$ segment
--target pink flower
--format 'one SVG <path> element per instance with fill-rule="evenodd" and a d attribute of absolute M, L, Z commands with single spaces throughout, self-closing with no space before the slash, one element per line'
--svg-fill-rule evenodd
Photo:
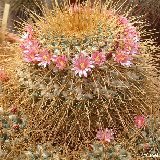
<path fill-rule="evenodd" d="M 133 42 L 125 41 L 124 47 L 124 51 L 125 51 L 132 55 L 135 54 L 137 54 L 139 50 L 139 44 L 137 43 L 135 43 L 132 41 Z"/>
<path fill-rule="evenodd" d="M 101 130 L 97 131 L 96 138 L 102 141 L 109 142 L 114 139 L 114 131 L 113 133 L 112 128 L 110 131 L 107 127 L 105 130 Z"/>
<path fill-rule="evenodd" d="M 145 122 L 145 117 L 143 116 L 138 115 L 140 116 L 135 116 L 134 119 L 135 124 L 137 128 L 142 128 L 144 126 Z"/>
<path fill-rule="evenodd" d="M 132 63 L 131 61 L 132 59 L 131 55 L 127 54 L 123 53 L 125 52 L 120 52 L 118 53 L 113 55 L 114 57 L 114 61 L 115 61 L 121 64 L 121 65 L 129 67 Z"/>
<path fill-rule="evenodd" d="M 24 29 L 25 29 L 25 31 L 32 34 L 33 33 L 33 29 L 32 25 L 28 24 L 29 25 L 26 25 Z"/>
<path fill-rule="evenodd" d="M 61 70 L 62 70 L 67 66 L 67 62 L 68 60 L 66 56 L 64 55 L 60 56 L 55 56 L 57 57 L 53 58 L 55 63 L 56 63 L 56 67 Z"/>
<path fill-rule="evenodd" d="M 33 28 L 31 25 L 27 25 L 27 27 L 26 25 L 24 29 L 26 33 L 22 36 L 22 40 L 25 39 L 23 40 L 28 39 L 32 39 L 34 33 Z"/>
<path fill-rule="evenodd" d="M 91 56 L 93 61 L 94 61 L 94 64 L 96 64 L 100 66 L 101 65 L 106 61 L 106 57 L 104 53 L 98 51 L 94 51 L 96 52 L 93 52 Z"/>
<path fill-rule="evenodd" d="M 125 25 L 129 23 L 128 19 L 126 17 L 120 16 L 119 19 L 119 23 L 121 24 L 125 24 Z"/>
<path fill-rule="evenodd" d="M 6 82 L 10 79 L 9 78 L 7 74 L 4 69 L 0 69 L 0 81 L 2 82 Z"/>
<path fill-rule="evenodd" d="M 53 57 L 51 53 L 46 49 L 41 49 L 39 53 L 39 54 L 36 55 L 36 60 L 40 62 L 38 65 L 40 65 L 44 67 L 45 67 L 50 64 L 53 59 Z"/>
<path fill-rule="evenodd" d="M 36 62 L 37 60 L 37 59 L 36 55 L 34 51 L 30 50 L 30 52 L 23 55 L 24 57 L 24 61 L 27 62 Z"/>
<path fill-rule="evenodd" d="M 123 35 L 121 35 L 121 39 L 120 37 L 122 43 L 121 46 L 121 50 L 122 48 L 124 52 L 127 52 L 127 54 L 132 54 L 130 55 L 137 54 L 139 51 L 139 40 L 140 42 L 139 33 L 135 30 L 137 29 L 133 26 L 130 26 L 126 27 L 123 33 Z"/>
<path fill-rule="evenodd" d="M 94 68 L 93 62 L 92 62 L 90 57 L 86 56 L 82 53 L 81 54 L 73 59 L 73 69 L 71 70 L 75 70 L 75 74 L 79 74 L 79 75 L 81 78 L 83 74 L 85 77 L 87 77 L 87 72 L 92 70 L 90 69 L 93 68 Z"/>
<path fill-rule="evenodd" d="M 28 39 L 26 40 L 19 46 L 23 49 L 24 53 L 28 53 L 30 51 L 28 50 L 33 50 L 38 51 L 40 47 L 40 45 L 38 41 L 36 40 L 30 40 Z"/>
<path fill-rule="evenodd" d="M 27 62 L 33 62 L 37 61 L 36 58 L 36 54 L 38 54 L 40 50 L 40 46 L 38 42 L 39 41 L 33 40 L 25 40 L 21 46 L 20 47 L 22 48 L 23 52 L 24 60 Z"/>
<path fill-rule="evenodd" d="M 131 38 L 138 37 L 139 37 L 139 33 L 137 32 L 135 27 L 134 26 L 130 26 L 126 28 L 125 27 L 124 33 L 127 37 L 128 38 L 133 39 Z"/>

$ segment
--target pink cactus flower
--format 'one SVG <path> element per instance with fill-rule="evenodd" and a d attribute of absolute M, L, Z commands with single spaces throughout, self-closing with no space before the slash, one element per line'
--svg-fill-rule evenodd
<path fill-rule="evenodd" d="M 26 32 L 26 33 L 23 34 L 20 40 L 22 42 L 27 39 L 31 39 L 31 35 L 30 34 Z"/>
<path fill-rule="evenodd" d="M 124 45 L 126 46 L 126 49 L 128 49 L 130 55 L 138 54 L 139 52 L 139 44 L 137 43 L 133 43 L 129 45 L 128 44 Z"/>
<path fill-rule="evenodd" d="M 35 53 L 34 50 L 30 50 L 30 52 L 23 55 L 24 57 L 24 61 L 29 63 L 32 62 L 33 62 L 33 63 L 37 61 L 37 58 Z"/>
<path fill-rule="evenodd" d="M 52 54 L 46 49 L 41 49 L 39 53 L 39 54 L 36 55 L 36 60 L 41 63 L 37 64 L 44 67 L 45 67 L 50 64 L 53 58 Z"/>
<path fill-rule="evenodd" d="M 134 119 L 135 124 L 137 128 L 142 128 L 144 126 L 145 122 L 145 117 L 143 116 L 137 115 L 139 116 L 135 116 Z"/>
<path fill-rule="evenodd" d="M 92 63 L 91 57 L 87 56 L 85 56 L 82 52 L 81 54 L 74 58 L 73 61 L 73 69 L 71 70 L 75 70 L 75 74 L 79 74 L 79 75 L 81 78 L 84 74 L 84 77 L 87 77 L 87 72 L 92 70 L 90 69 L 93 68 L 94 68 L 93 61 Z"/>
<path fill-rule="evenodd" d="M 63 70 L 67 65 L 68 60 L 66 56 L 64 55 L 60 56 L 56 56 L 55 58 L 53 58 L 57 68 L 61 70 Z"/>
<path fill-rule="evenodd" d="M 127 18 L 122 16 L 120 16 L 118 21 L 119 21 L 120 24 L 125 24 L 123 25 L 129 24 L 129 22 Z"/>
<path fill-rule="evenodd" d="M 126 28 L 125 27 L 124 34 L 129 38 L 131 38 L 139 36 L 139 33 L 137 32 L 135 27 L 134 26 L 130 26 Z"/>
<path fill-rule="evenodd" d="M 4 69 L 0 69 L 0 81 L 2 82 L 6 82 L 10 79 L 9 78 L 7 74 Z"/>
<path fill-rule="evenodd" d="M 129 39 L 124 39 L 124 49 L 122 49 L 126 52 L 129 52 L 127 53 L 134 55 L 132 54 L 137 54 L 139 49 L 139 44 L 134 42 L 133 40 Z"/>
<path fill-rule="evenodd" d="M 28 39 L 32 39 L 34 33 L 33 28 L 31 25 L 27 25 L 27 27 L 26 25 L 24 29 L 26 33 L 22 36 L 22 40 Z"/>
<path fill-rule="evenodd" d="M 34 62 L 38 61 L 36 59 L 36 54 L 38 54 L 40 49 L 40 46 L 38 41 L 34 40 L 27 40 L 29 39 L 26 40 L 22 43 L 20 47 L 22 48 L 23 55 L 24 57 L 24 61 L 29 62 Z"/>
<path fill-rule="evenodd" d="M 93 61 L 94 61 L 94 64 L 99 65 L 99 66 L 103 64 L 104 64 L 105 60 L 106 62 L 106 57 L 104 53 L 98 51 L 94 51 L 96 52 L 93 52 L 91 56 Z"/>
<path fill-rule="evenodd" d="M 38 54 L 40 49 L 40 45 L 39 45 L 38 41 L 34 40 L 25 40 L 20 47 L 22 48 L 24 59 L 26 62 L 36 62 L 37 61 L 36 58 L 36 54 Z"/>
<path fill-rule="evenodd" d="M 29 33 L 33 33 L 33 29 L 32 25 L 29 24 L 25 26 L 25 31 Z"/>
<path fill-rule="evenodd" d="M 40 45 L 38 41 L 36 40 L 30 40 L 28 39 L 26 40 L 19 46 L 23 49 L 24 53 L 29 53 L 31 49 L 32 50 L 38 51 L 40 47 Z"/>
<path fill-rule="evenodd" d="M 101 130 L 97 131 L 96 138 L 102 141 L 109 142 L 111 142 L 112 139 L 113 141 L 114 137 L 114 133 L 112 129 L 109 130 L 107 127 L 105 130 Z"/>
<path fill-rule="evenodd" d="M 127 67 L 131 66 L 132 62 L 131 63 L 132 58 L 131 55 L 127 54 L 126 54 L 123 52 L 118 52 L 118 53 L 113 55 L 114 57 L 114 61 L 118 62 L 119 63 L 124 66 L 128 66 Z"/>

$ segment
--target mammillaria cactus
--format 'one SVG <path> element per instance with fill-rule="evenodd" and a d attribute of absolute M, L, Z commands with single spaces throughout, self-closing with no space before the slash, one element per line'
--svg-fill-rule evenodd
<path fill-rule="evenodd" d="M 149 53 L 157 50 L 151 40 L 145 40 L 141 41 L 141 35 L 145 34 L 144 28 L 136 21 L 136 17 L 133 19 L 127 18 L 126 15 L 119 15 L 112 5 L 111 9 L 108 3 L 102 5 L 98 2 L 92 6 L 89 1 L 82 5 L 78 4 L 73 6 L 66 4 L 60 8 L 55 6 L 54 10 L 44 9 L 44 17 L 32 14 L 35 24 L 27 23 L 22 34 L 21 42 L 19 46 L 15 46 L 15 52 L 17 53 L 13 59 L 13 63 L 16 61 L 15 71 L 17 75 L 15 75 L 16 82 L 14 87 L 19 89 L 19 96 L 16 100 L 24 106 L 23 110 L 30 119 L 30 134 L 33 143 L 39 142 L 43 143 L 49 140 L 55 143 L 67 146 L 72 149 L 76 149 L 87 140 L 91 140 L 95 135 L 95 131 L 100 128 L 114 127 L 120 130 L 126 130 L 133 126 L 132 117 L 136 114 L 142 114 L 146 115 L 149 112 L 154 111 L 155 106 L 159 103 L 157 96 L 157 89 L 151 78 L 154 74 L 153 69 L 149 62 L 150 58 Z"/>
<path fill-rule="evenodd" d="M 135 142 L 138 151 L 137 151 L 140 155 L 153 157 L 158 155 L 159 157 L 160 151 L 160 121 L 159 117 L 151 115 L 147 117 L 145 121 L 145 125 L 142 129 L 142 131 L 140 135 L 138 136 Z"/>
<path fill-rule="evenodd" d="M 62 151 L 61 147 L 53 147 L 52 144 L 48 143 L 44 143 L 46 144 L 38 144 L 35 149 L 35 146 L 34 148 L 30 148 L 27 150 L 22 152 L 17 159 L 32 160 L 40 160 L 38 159 L 47 160 L 54 160 L 52 159 L 59 160 L 66 160 L 68 159 L 63 156 L 62 157 L 61 149 Z"/>
<path fill-rule="evenodd" d="M 5 158 L 10 151 L 15 149 L 17 144 L 20 142 L 23 143 L 23 140 L 20 140 L 24 138 L 20 137 L 20 136 L 23 132 L 23 131 L 26 126 L 26 119 L 22 113 L 22 112 L 19 111 L 16 105 L 12 105 L 12 106 L 7 109 L 9 110 L 4 110 L 1 106 L 0 109 L 0 144 L 1 144 L 0 149 L 1 155 L 0 153 L 0 158 Z"/>
<path fill-rule="evenodd" d="M 106 159 L 127 160 L 132 159 L 140 159 L 144 158 L 145 159 L 154 158 L 158 158 L 160 153 L 160 149 L 159 126 L 159 117 L 151 115 L 145 117 L 142 115 L 138 115 L 134 117 L 135 123 L 135 128 L 129 131 L 129 137 L 125 136 L 126 140 L 124 140 L 121 136 L 121 140 L 116 139 L 116 142 L 113 138 L 113 134 L 109 134 L 109 131 L 113 133 L 113 131 L 111 130 L 105 129 L 104 132 L 106 132 L 106 137 L 110 137 L 109 139 L 113 140 L 111 141 L 113 142 L 104 139 L 102 135 L 101 137 L 102 130 L 97 132 L 97 137 L 100 141 L 98 142 L 94 140 L 93 142 L 89 144 L 80 152 L 79 153 L 80 159 L 85 160 L 93 159 L 97 160 Z"/>
<path fill-rule="evenodd" d="M 111 159 L 116 160 L 114 159 L 119 160 L 131 160 L 132 158 L 131 153 L 125 150 L 120 144 L 116 143 L 115 142 L 114 146 L 110 145 L 112 146 L 106 146 L 103 144 L 96 142 L 91 145 L 92 150 L 91 148 L 90 151 L 88 148 L 84 150 L 87 150 L 81 153 L 81 158 L 79 159 L 84 160 L 102 160 Z"/>

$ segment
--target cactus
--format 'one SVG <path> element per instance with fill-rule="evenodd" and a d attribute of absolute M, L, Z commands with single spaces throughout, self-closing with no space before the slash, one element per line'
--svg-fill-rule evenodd
<path fill-rule="evenodd" d="M 139 42 L 139 34 L 136 28 L 124 17 L 118 15 L 110 11 L 105 10 L 105 6 L 100 12 L 99 7 L 95 7 L 92 11 L 89 6 L 75 6 L 68 9 L 64 8 L 65 14 L 59 9 L 55 10 L 56 14 L 54 17 L 50 12 L 43 16 L 45 17 L 37 21 L 35 26 L 27 26 L 24 41 L 21 45 L 25 61 L 29 62 L 28 64 L 24 63 L 23 68 L 18 68 L 17 73 L 21 86 L 21 90 L 27 92 L 32 101 L 36 106 L 42 105 L 42 113 L 51 108 L 53 113 L 59 112 L 59 114 L 64 116 L 63 122 L 67 123 L 66 119 L 70 119 L 73 120 L 75 116 L 78 122 L 82 125 L 85 132 L 90 129 L 95 130 L 98 125 L 107 125 L 107 121 L 118 127 L 126 128 L 128 123 L 124 120 L 132 113 L 140 113 L 142 108 L 144 113 L 150 108 L 151 102 L 149 102 L 149 105 L 145 102 L 149 94 L 148 91 L 148 70 L 144 68 L 149 64 L 146 64 L 145 51 L 143 49 L 149 46 L 147 41 L 143 42 Z M 39 57 L 33 53 L 32 58 L 28 53 L 25 45 L 31 41 L 39 53 Z M 128 30 L 132 30 L 130 34 L 135 34 L 133 39 L 128 40 L 136 46 L 127 46 L 124 41 Z M 87 62 L 88 68 L 82 72 L 77 69 L 79 60 Z M 69 120 L 68 123 L 72 126 L 76 125 L 74 121 Z M 68 128 L 67 130 L 71 129 L 66 123 L 64 127 L 62 124 L 61 128 Z M 125 47 L 130 47 L 127 55 L 123 55 L 124 52 L 127 52 Z M 47 56 L 47 61 L 43 60 L 43 55 Z M 53 126 L 59 125 L 55 122 L 54 122 Z M 126 56 L 123 60 L 121 61 L 122 56 Z M 97 62 L 94 56 L 99 58 Z M 71 114 L 66 115 L 66 111 Z M 53 119 L 58 119 L 56 115 Z M 88 128 L 84 125 L 88 123 Z M 113 118 L 118 116 L 118 119 Z M 85 122 L 81 121 L 83 118 Z M 52 16 L 52 20 L 49 18 Z"/>
<path fill-rule="evenodd" d="M 83 5 L 71 6 L 67 5 L 44 12 L 44 17 L 34 18 L 35 24 L 27 24 L 22 35 L 22 43 L 18 46 L 14 44 L 10 46 L 16 54 L 13 54 L 12 60 L 9 65 L 14 64 L 14 71 L 12 75 L 15 79 L 13 85 L 7 90 L 13 90 L 10 92 L 5 92 L 1 99 L 13 98 L 21 104 L 25 113 L 30 119 L 30 124 L 27 129 L 30 130 L 31 143 L 44 143 L 49 140 L 57 144 L 64 145 L 68 145 L 70 149 L 78 149 L 79 145 L 85 143 L 86 140 L 92 140 L 98 128 L 113 127 L 126 131 L 133 127 L 132 117 L 136 114 L 143 114 L 147 116 L 148 112 L 154 111 L 159 102 L 157 87 L 153 81 L 154 69 L 150 64 L 151 59 L 149 53 L 158 50 L 151 39 L 142 40 L 139 38 L 145 34 L 144 26 L 140 26 L 138 22 L 134 19 L 130 19 L 118 14 L 112 7 L 108 8 L 109 4 L 99 5 L 101 4 L 93 5 L 92 9 L 88 1 Z M 13 96 L 14 88 L 16 91 L 17 95 Z"/>
<path fill-rule="evenodd" d="M 120 144 L 116 143 L 114 145 L 106 146 L 104 144 L 97 142 L 95 142 L 94 144 L 93 142 L 92 149 L 88 150 L 88 148 L 86 148 L 84 152 L 82 152 L 80 156 L 81 156 L 81 160 L 102 160 L 111 159 L 116 160 L 114 159 L 119 160 L 128 160 L 132 159 L 131 153 L 125 150 Z"/>
<path fill-rule="evenodd" d="M 53 160 L 51 159 L 58 160 L 68 160 L 63 156 L 61 154 L 61 148 L 59 147 L 54 147 L 50 144 L 48 143 L 46 144 L 38 144 L 36 148 L 35 149 L 31 149 L 31 148 L 26 151 L 23 151 L 21 155 L 19 155 L 18 159 L 31 160 L 40 160 L 38 159 L 45 160 Z"/>
<path fill-rule="evenodd" d="M 137 149 L 139 154 L 146 154 L 148 156 L 156 155 L 157 153 L 159 156 L 160 152 L 160 138 L 159 140 L 160 134 L 160 122 L 159 117 L 157 117 L 150 115 L 152 116 L 148 116 L 148 118 L 146 120 L 145 125 L 142 129 L 141 133 L 137 138 L 135 142 L 136 145 L 137 143 Z"/>
<path fill-rule="evenodd" d="M 160 126 L 160 121 L 158 116 L 154 116 L 152 115 L 145 117 L 141 115 L 142 116 L 136 116 L 135 119 L 135 127 L 137 127 L 129 131 L 131 133 L 128 133 L 129 137 L 125 136 L 125 140 L 121 137 L 115 141 L 113 141 L 109 143 L 107 141 L 103 141 L 100 139 L 98 139 L 102 141 L 96 142 L 96 141 L 87 147 L 86 147 L 80 152 L 79 153 L 80 159 L 85 160 L 93 159 L 97 160 L 114 159 L 132 159 L 137 158 L 135 159 L 142 158 L 146 158 L 148 157 L 153 158 L 157 157 L 158 158 L 160 154 Z"/>
<path fill-rule="evenodd" d="M 23 114 L 19 111 L 16 105 L 12 105 L 8 110 L 4 110 L 1 106 L 0 111 L 0 122 L 1 126 L 0 139 L 1 146 L 0 151 L 1 149 L 1 153 L 0 157 L 3 158 L 12 150 L 14 150 L 11 148 L 14 148 L 20 140 L 22 138 L 18 136 L 18 135 L 22 134 L 24 129 L 26 126 L 26 119 Z"/>

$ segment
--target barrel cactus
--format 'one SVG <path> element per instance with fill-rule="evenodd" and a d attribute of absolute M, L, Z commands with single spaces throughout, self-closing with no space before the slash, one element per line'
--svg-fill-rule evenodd
<path fill-rule="evenodd" d="M 91 148 L 89 151 L 89 148 L 85 148 L 85 150 L 80 154 L 81 158 L 79 159 L 84 160 L 99 160 L 108 159 L 125 160 L 130 160 L 134 158 L 132 157 L 130 152 L 129 152 L 120 145 L 121 144 L 115 143 L 114 146 L 105 146 L 105 145 L 98 142 L 96 142 L 92 144 L 90 148 Z"/>
<path fill-rule="evenodd" d="M 35 149 L 35 147 L 33 148 L 29 148 L 21 153 L 17 159 L 31 160 L 35 159 L 33 160 L 40 160 L 38 159 L 46 160 L 50 160 L 54 159 L 57 160 L 55 159 L 60 160 L 58 159 L 69 160 L 63 156 L 62 157 L 62 152 L 61 154 L 62 150 L 61 147 L 55 146 L 57 147 L 53 147 L 52 144 L 48 143 L 44 143 L 46 144 L 38 144 Z"/>
<path fill-rule="evenodd" d="M 1 128 L 0 137 L 0 145 L 1 143 L 0 152 L 0 157 L 1 159 L 5 159 L 6 156 L 7 158 L 8 153 L 12 152 L 10 151 L 16 152 L 14 151 L 20 147 L 18 145 L 22 144 L 24 141 L 25 137 L 23 134 L 23 132 L 26 126 L 26 118 L 20 110 L 19 110 L 17 105 L 13 104 L 10 106 L 8 106 L 8 109 L 4 109 L 3 107 L 0 107 L 0 130 Z"/>
<path fill-rule="evenodd" d="M 137 147 L 137 152 L 142 155 L 143 154 L 148 155 L 146 156 L 150 155 L 150 157 L 154 157 L 155 154 L 155 157 L 159 155 L 160 153 L 160 139 L 159 137 L 160 133 L 160 129 L 159 124 L 160 126 L 160 121 L 159 117 L 151 115 L 147 117 L 145 121 L 145 125 L 142 129 L 141 135 L 137 136 L 136 140 L 135 138 L 136 149 Z"/>
<path fill-rule="evenodd" d="M 24 107 L 23 110 L 30 119 L 29 125 L 30 131 L 30 135 L 33 143 L 41 142 L 44 143 L 49 140 L 62 145 L 68 146 L 72 149 L 77 149 L 81 143 L 94 138 L 96 130 L 100 128 L 115 128 L 120 131 L 124 130 L 126 131 L 133 126 L 132 116 L 139 114 L 146 114 L 156 111 L 157 104 L 159 103 L 157 87 L 154 82 L 154 68 L 150 63 L 151 58 L 149 54 L 159 49 L 154 45 L 151 39 L 142 40 L 141 37 L 146 33 L 143 25 L 136 20 L 136 17 L 130 18 L 125 15 L 119 15 L 117 10 L 107 2 L 103 5 L 97 2 L 94 5 L 89 2 L 82 4 L 72 5 L 67 4 L 59 6 L 55 6 L 54 10 L 43 9 L 44 17 L 33 14 L 34 23 L 29 22 L 25 24 L 21 36 L 20 44 L 15 46 L 15 53 L 11 63 L 14 63 L 14 71 L 16 82 L 14 87 L 18 87 L 19 98 L 15 99 Z"/>

